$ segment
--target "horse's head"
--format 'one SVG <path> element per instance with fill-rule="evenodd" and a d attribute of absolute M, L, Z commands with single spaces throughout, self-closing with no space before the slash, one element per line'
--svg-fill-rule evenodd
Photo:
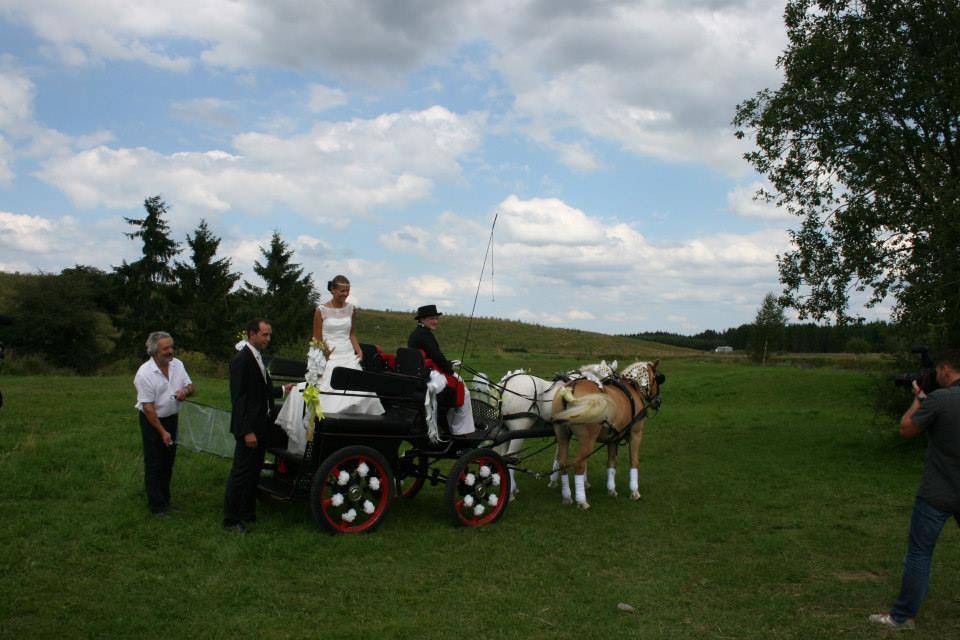
<path fill-rule="evenodd" d="M 652 362 L 645 362 L 641 361 L 635 362 L 625 368 L 620 374 L 620 379 L 634 386 L 640 393 L 646 402 L 654 401 L 654 399 L 659 397 L 659 386 L 665 382 L 665 376 L 656 371 L 659 364 L 659 360 Z"/>

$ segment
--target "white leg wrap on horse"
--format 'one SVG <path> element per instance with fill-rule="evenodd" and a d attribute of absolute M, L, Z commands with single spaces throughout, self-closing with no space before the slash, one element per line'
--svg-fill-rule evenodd
<path fill-rule="evenodd" d="M 616 470 L 615 468 L 607 468 L 607 486 L 608 492 L 614 492 L 616 489 L 616 484 L 615 480 Z"/>
<path fill-rule="evenodd" d="M 559 474 L 560 464 L 556 457 L 553 461 L 552 470 L 549 481 L 549 486 L 556 486 Z"/>
<path fill-rule="evenodd" d="M 575 488 L 575 499 L 577 503 L 581 504 L 586 502 L 585 485 L 585 474 L 574 476 Z"/>
<path fill-rule="evenodd" d="M 507 471 L 509 471 L 510 482 L 511 490 L 511 494 L 515 494 L 518 493 L 518 490 L 515 478 L 515 470 L 511 468 Z"/>
<path fill-rule="evenodd" d="M 560 476 L 561 484 L 561 493 L 564 500 L 570 500 L 572 496 L 570 487 L 569 478 L 568 474 L 564 474 Z"/>
<path fill-rule="evenodd" d="M 638 468 L 631 468 L 630 471 L 629 487 L 632 492 L 636 492 L 639 490 L 638 475 Z"/>

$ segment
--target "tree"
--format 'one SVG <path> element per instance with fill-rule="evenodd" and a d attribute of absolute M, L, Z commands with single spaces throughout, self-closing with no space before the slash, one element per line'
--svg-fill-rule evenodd
<path fill-rule="evenodd" d="M 265 287 L 261 288 L 244 281 L 242 296 L 247 314 L 267 317 L 272 323 L 274 331 L 274 341 L 278 346 L 302 340 L 310 333 L 313 313 L 319 298 L 315 291 L 311 275 L 304 276 L 301 265 L 290 262 L 294 252 L 282 239 L 278 231 L 274 231 L 268 249 L 259 248 L 266 261 L 262 264 L 255 261 L 254 272 L 264 280 Z"/>
<path fill-rule="evenodd" d="M 754 359 L 766 365 L 769 353 L 781 349 L 786 321 L 783 309 L 776 296 L 772 293 L 767 293 L 758 311 L 755 319 L 751 352 Z"/>
<path fill-rule="evenodd" d="M 168 208 L 162 197 L 158 195 L 145 199 L 144 206 L 148 214 L 142 219 L 124 218 L 127 223 L 139 228 L 125 235 L 132 239 L 140 238 L 143 243 L 141 259 L 129 265 L 125 261 L 122 268 L 126 267 L 135 272 L 138 278 L 144 283 L 161 285 L 172 283 L 174 276 L 170 262 L 179 252 L 179 245 L 169 237 L 169 228 L 163 216 L 168 213 Z"/>
<path fill-rule="evenodd" d="M 159 195 L 144 200 L 146 216 L 140 219 L 124 218 L 128 224 L 135 226 L 137 230 L 126 234 L 130 239 L 142 239 L 142 258 L 129 264 L 125 261 L 114 271 L 120 282 L 122 309 L 118 319 L 123 331 L 123 341 L 128 348 L 135 349 L 147 332 L 155 330 L 169 330 L 170 323 L 174 320 L 171 305 L 172 285 L 174 277 L 170 262 L 179 252 L 179 245 L 169 237 L 169 228 L 163 216 L 168 212 L 166 204 Z"/>
<path fill-rule="evenodd" d="M 175 337 L 182 346 L 216 356 L 225 356 L 229 354 L 234 343 L 235 329 L 228 320 L 231 316 L 230 293 L 241 274 L 230 272 L 231 262 L 228 258 L 215 259 L 221 240 L 211 232 L 205 220 L 201 221 L 191 238 L 188 234 L 186 241 L 191 251 L 191 263 L 175 262 L 174 273 L 177 284 L 176 298 L 178 313 L 178 326 Z"/>
<path fill-rule="evenodd" d="M 53 364 L 74 369 L 82 373 L 93 372 L 110 358 L 114 351 L 119 333 L 114 326 L 107 309 L 101 306 L 104 300 L 104 292 L 110 289 L 110 275 L 91 267 L 77 267 L 63 271 L 60 275 L 44 274 L 22 280 L 16 286 L 13 297 L 13 310 L 16 320 L 13 326 L 11 346 L 22 352 L 40 354 Z"/>
<path fill-rule="evenodd" d="M 869 290 L 871 307 L 893 295 L 895 318 L 909 325 L 927 327 L 940 323 L 941 332 L 954 344 L 960 343 L 960 42 L 960 4 L 953 0 L 790 0 L 784 13 L 789 45 L 777 62 L 785 81 L 777 91 L 765 90 L 738 105 L 734 121 L 739 139 L 751 134 L 757 148 L 744 156 L 769 181 L 773 190 L 761 190 L 757 197 L 773 202 L 802 219 L 798 229 L 791 231 L 792 249 L 778 258 L 780 278 L 786 289 L 780 301 L 797 309 L 801 317 L 835 317 L 840 324 L 847 321 L 850 292 Z"/>

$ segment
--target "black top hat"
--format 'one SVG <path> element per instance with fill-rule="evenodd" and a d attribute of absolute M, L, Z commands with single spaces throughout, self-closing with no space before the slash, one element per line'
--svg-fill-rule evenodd
<path fill-rule="evenodd" d="M 435 304 L 425 305 L 418 308 L 415 318 L 417 320 L 427 317 L 436 316 L 442 316 L 443 314 L 438 311 Z"/>

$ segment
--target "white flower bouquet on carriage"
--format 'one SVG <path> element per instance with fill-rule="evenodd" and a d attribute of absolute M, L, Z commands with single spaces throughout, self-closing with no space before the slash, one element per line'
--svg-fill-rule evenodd
<path fill-rule="evenodd" d="M 288 437 L 287 451 L 298 454 L 303 454 L 307 443 L 312 439 L 315 420 L 324 418 L 320 399 L 319 384 L 325 370 L 331 350 L 324 340 L 310 340 L 307 356 L 307 366 L 304 383 L 299 383 L 287 397 L 276 421 L 284 430 Z"/>

